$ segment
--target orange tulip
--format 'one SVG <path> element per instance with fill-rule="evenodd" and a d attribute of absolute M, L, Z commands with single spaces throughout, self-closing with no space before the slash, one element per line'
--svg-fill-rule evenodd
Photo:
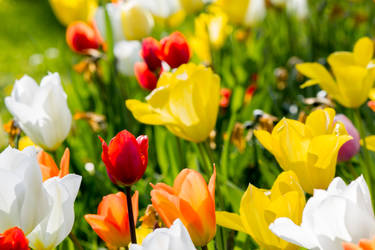
<path fill-rule="evenodd" d="M 173 187 L 171 187 L 163 183 L 159 183 L 155 185 L 151 184 L 153 188 L 151 192 L 151 200 L 154 207 L 167 227 L 170 227 L 173 223 L 175 219 L 179 218 L 188 230 L 193 242 L 197 246 L 203 246 L 213 239 L 216 233 L 215 200 L 215 190 L 216 168 L 210 179 L 208 186 L 200 173 L 194 170 L 188 169 L 183 169 L 175 179 Z"/>
<path fill-rule="evenodd" d="M 109 247 L 123 247 L 128 246 L 131 241 L 130 236 L 127 202 L 126 201 L 126 195 L 121 192 L 104 196 L 101 202 L 98 207 L 98 214 L 88 214 L 84 216 L 85 219 L 102 240 L 106 242 Z M 138 212 L 138 191 L 136 191 L 132 198 L 132 203 L 134 215 L 134 221 L 137 222 Z"/>
<path fill-rule="evenodd" d="M 343 249 L 346 250 L 375 250 L 375 238 L 374 236 L 373 240 L 369 240 L 365 239 L 360 240 L 359 244 L 357 245 L 350 243 L 343 243 Z"/>
<path fill-rule="evenodd" d="M 60 162 L 60 170 L 57 166 L 52 156 L 44 151 L 43 150 L 38 153 L 37 158 L 42 174 L 43 181 L 44 181 L 50 178 L 55 177 L 63 178 L 65 175 L 69 174 L 69 170 L 70 152 L 68 148 L 66 148 Z"/>

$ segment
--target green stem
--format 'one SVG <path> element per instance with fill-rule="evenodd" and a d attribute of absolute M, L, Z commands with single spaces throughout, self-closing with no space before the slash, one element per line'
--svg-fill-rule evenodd
<path fill-rule="evenodd" d="M 361 139 L 362 137 L 364 152 L 364 160 L 365 164 L 361 164 L 362 171 L 367 182 L 370 191 L 373 195 L 373 188 L 372 190 L 373 185 L 372 181 L 371 170 L 372 166 L 368 149 L 367 148 L 367 144 L 365 139 L 366 135 L 365 129 L 363 125 L 363 123 L 361 119 L 361 116 L 359 108 L 355 109 L 355 114 L 357 119 L 360 135 Z"/>
<path fill-rule="evenodd" d="M 235 122 L 237 118 L 237 114 L 235 112 L 231 115 L 230 119 L 226 133 L 227 138 L 224 140 L 224 144 L 221 156 L 220 162 L 221 166 L 220 166 L 224 180 L 227 180 L 228 178 L 228 165 L 229 151 L 230 141 Z"/>
<path fill-rule="evenodd" d="M 130 186 L 126 186 L 125 189 L 126 194 L 128 211 L 129 225 L 131 237 L 131 241 L 133 244 L 137 244 L 136 233 L 135 229 L 135 225 L 133 211 L 131 196 L 131 188 Z"/>
<path fill-rule="evenodd" d="M 202 160 L 202 166 L 205 173 L 205 174 L 210 175 L 210 161 L 207 155 L 205 150 L 204 145 L 203 143 L 197 143 L 198 150 Z"/>
<path fill-rule="evenodd" d="M 75 246 L 75 248 L 79 250 L 83 250 L 83 248 L 80 243 L 78 239 L 72 231 L 69 235 L 69 237 L 72 241 Z"/>
<path fill-rule="evenodd" d="M 210 161 L 210 165 L 213 165 L 215 162 L 213 151 L 211 149 L 208 141 L 206 141 L 202 144 L 204 144 L 204 148 L 207 155 Z"/>

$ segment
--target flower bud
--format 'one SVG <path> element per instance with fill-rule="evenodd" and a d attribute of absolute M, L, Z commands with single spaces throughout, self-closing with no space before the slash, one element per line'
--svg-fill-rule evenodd
<path fill-rule="evenodd" d="M 191 56 L 191 52 L 188 44 L 186 39 L 183 34 L 177 31 L 166 37 L 161 40 L 161 44 L 162 50 L 163 60 L 167 62 L 171 68 L 176 68 L 183 64 L 187 63 L 189 60 Z"/>
<path fill-rule="evenodd" d="M 137 138 L 125 129 L 116 135 L 110 142 L 108 146 L 101 137 L 99 137 L 102 143 L 103 152 L 102 153 L 102 159 L 106 166 L 108 175 L 112 182 L 117 185 L 129 186 L 137 182 L 143 175 L 146 169 L 148 160 L 148 140 L 147 136 L 140 136 Z"/>
<path fill-rule="evenodd" d="M 134 67 L 134 69 L 135 75 L 141 87 L 148 90 L 152 90 L 155 89 L 157 84 L 158 78 L 155 73 L 154 73 L 150 70 L 145 62 L 137 62 Z"/>
<path fill-rule="evenodd" d="M 100 45 L 100 39 L 95 31 L 95 29 L 91 26 L 81 21 L 77 21 L 69 25 L 66 32 L 66 40 L 69 47 L 74 51 L 78 53 L 84 54 L 87 53 L 87 50 L 92 49 L 98 49 Z"/>
<path fill-rule="evenodd" d="M 150 37 L 143 39 L 142 46 L 141 55 L 148 67 L 151 71 L 154 71 L 160 68 L 161 68 L 161 46 L 159 42 L 155 39 L 151 37 Z"/>
<path fill-rule="evenodd" d="M 0 249 L 13 250 L 28 250 L 28 240 L 21 229 L 17 227 L 13 227 L 13 228 L 7 230 L 2 234 L 0 234 Z"/>
<path fill-rule="evenodd" d="M 133 1 L 134 2 L 128 2 L 124 4 L 123 9 L 121 13 L 121 18 L 123 33 L 127 41 L 128 40 L 139 40 L 149 35 L 154 25 L 154 21 L 151 13 Z"/>
<path fill-rule="evenodd" d="M 354 138 L 350 140 L 345 143 L 340 149 L 338 155 L 338 161 L 341 162 L 350 160 L 351 158 L 359 152 L 360 148 L 360 136 L 357 130 L 354 126 L 353 124 L 345 115 L 341 114 L 337 114 L 334 119 L 335 122 L 340 121 L 343 123 L 346 129 L 348 134 Z"/>

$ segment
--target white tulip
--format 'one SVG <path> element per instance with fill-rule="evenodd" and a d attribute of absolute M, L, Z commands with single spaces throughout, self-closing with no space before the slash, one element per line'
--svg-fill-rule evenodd
<path fill-rule="evenodd" d="M 29 147 L 21 151 L 9 147 L 0 154 L 0 233 L 12 227 L 17 226 L 21 228 L 26 235 L 29 233 L 40 223 L 51 208 L 47 191 L 43 188 L 41 171 L 37 161 L 35 147 Z"/>
<path fill-rule="evenodd" d="M 307 17 L 309 12 L 307 0 L 288 0 L 286 6 L 287 12 L 290 14 L 294 15 L 299 19 L 303 19 Z"/>
<path fill-rule="evenodd" d="M 12 91 L 11 96 L 5 98 L 5 103 L 7 108 L 12 115 L 26 134 L 33 142 L 47 150 L 54 150 L 65 140 L 71 128 L 72 116 L 67 104 L 67 97 L 61 85 L 60 77 L 58 73 L 49 74 L 42 79 L 40 86 L 30 77 L 26 75 L 19 80 L 16 81 Z"/>
<path fill-rule="evenodd" d="M 278 236 L 287 241 L 303 247 L 309 249 L 331 250 L 342 249 L 342 242 L 348 242 L 357 244 L 361 238 L 371 239 L 375 234 L 375 220 L 369 190 L 363 177 L 361 176 L 347 186 L 340 177 L 335 178 L 328 187 L 327 191 L 323 190 L 314 190 L 314 195 L 309 199 L 303 212 L 302 222 L 300 226 L 296 225 L 288 218 L 278 218 L 269 226 L 270 230 Z"/>
<path fill-rule="evenodd" d="M 34 249 L 43 250 L 53 249 L 63 241 L 68 236 L 72 229 L 74 222 L 74 204 L 79 188 L 81 181 L 81 176 L 70 174 L 62 178 L 54 177 L 46 180 L 43 184 L 49 195 L 52 206 L 50 211 L 41 222 L 31 233 L 27 235 L 31 245 Z"/>
<path fill-rule="evenodd" d="M 114 49 L 114 54 L 116 58 L 117 61 L 116 66 L 117 70 L 123 75 L 130 76 L 134 76 L 134 64 L 137 62 L 141 61 L 140 50 L 141 52 L 141 43 L 138 41 L 121 41 L 117 43 L 116 42 Z"/>
<path fill-rule="evenodd" d="M 170 228 L 163 228 L 157 229 L 148 235 L 146 237 L 143 241 L 142 246 L 140 245 L 131 244 L 130 250 L 186 250 L 195 250 L 194 245 L 187 230 L 179 219 L 176 219 L 173 224 Z"/>
<path fill-rule="evenodd" d="M 81 176 L 69 174 L 62 178 L 54 177 L 43 182 L 40 167 L 37 161 L 37 157 L 35 147 L 31 146 L 21 151 L 9 147 L 0 154 L 0 232 L 16 226 L 22 229 L 29 240 L 31 246 L 36 249 L 41 250 L 53 249 L 65 239 L 71 231 L 74 221 L 74 202 L 78 192 L 81 180 Z"/>
<path fill-rule="evenodd" d="M 263 21 L 266 15 L 266 5 L 265 0 L 251 0 L 248 5 L 244 22 L 246 26 L 247 25 L 252 26 L 260 22 L 261 21 Z"/>
<path fill-rule="evenodd" d="M 105 8 L 106 8 L 110 21 L 114 42 L 117 42 L 125 39 L 123 32 L 121 18 L 121 6 L 120 4 L 116 4 L 108 3 Z M 105 40 L 107 36 L 106 33 L 106 23 L 104 7 L 98 7 L 95 13 L 94 18 L 96 26 L 98 29 L 101 36 L 102 36 Z"/>
<path fill-rule="evenodd" d="M 179 0 L 152 0 L 154 1 L 146 0 L 131 0 L 140 4 L 141 6 L 149 11 L 155 16 L 163 18 L 167 18 L 174 14 L 180 10 L 181 10 L 181 6 L 179 2 Z"/>

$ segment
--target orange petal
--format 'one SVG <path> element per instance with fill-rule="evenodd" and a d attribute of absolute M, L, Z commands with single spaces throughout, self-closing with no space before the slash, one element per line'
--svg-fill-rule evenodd
<path fill-rule="evenodd" d="M 175 193 L 174 189 L 168 185 L 163 183 L 158 183 L 155 185 L 154 185 L 150 183 L 150 184 L 154 190 L 155 189 L 163 190 L 169 193 L 170 194 L 174 195 Z"/>
<path fill-rule="evenodd" d="M 152 204 L 156 210 L 167 227 L 170 227 L 173 223 L 176 218 L 179 218 L 180 213 L 177 209 L 179 200 L 178 197 L 174 196 L 163 190 L 159 190 L 155 189 L 151 191 L 151 198 Z"/>
<path fill-rule="evenodd" d="M 104 196 L 101 202 L 98 207 L 98 214 L 102 216 L 104 216 L 105 219 L 109 221 L 116 227 L 118 231 L 120 231 L 128 225 L 128 220 L 127 203 L 125 194 L 121 192 L 117 192 L 119 193 Z"/>
<path fill-rule="evenodd" d="M 43 180 L 44 181 L 52 177 L 58 176 L 59 172 L 58 168 L 56 164 L 51 155 L 50 155 L 43 150 L 38 153 L 37 158 L 38 162 L 40 166 L 41 171 Z"/>
<path fill-rule="evenodd" d="M 139 192 L 137 191 L 136 190 L 132 197 L 132 203 L 133 213 L 135 225 L 136 225 L 137 220 L 138 216 L 138 208 Z"/>
<path fill-rule="evenodd" d="M 210 179 L 208 187 L 209 191 L 214 202 L 215 202 L 215 188 L 216 172 L 216 167 L 214 163 L 213 167 L 214 171 Z"/>
<path fill-rule="evenodd" d="M 130 242 L 130 234 L 129 230 L 120 232 L 122 231 L 117 230 L 117 227 L 116 227 L 107 220 L 103 216 L 91 214 L 89 214 L 84 216 L 84 217 L 88 223 L 89 223 L 92 228 L 102 240 L 111 245 L 118 247 L 123 247 L 127 246 Z"/>
<path fill-rule="evenodd" d="M 60 166 L 59 177 L 62 178 L 67 175 L 69 174 L 69 168 L 70 156 L 70 152 L 69 148 L 66 148 L 60 162 Z"/>

